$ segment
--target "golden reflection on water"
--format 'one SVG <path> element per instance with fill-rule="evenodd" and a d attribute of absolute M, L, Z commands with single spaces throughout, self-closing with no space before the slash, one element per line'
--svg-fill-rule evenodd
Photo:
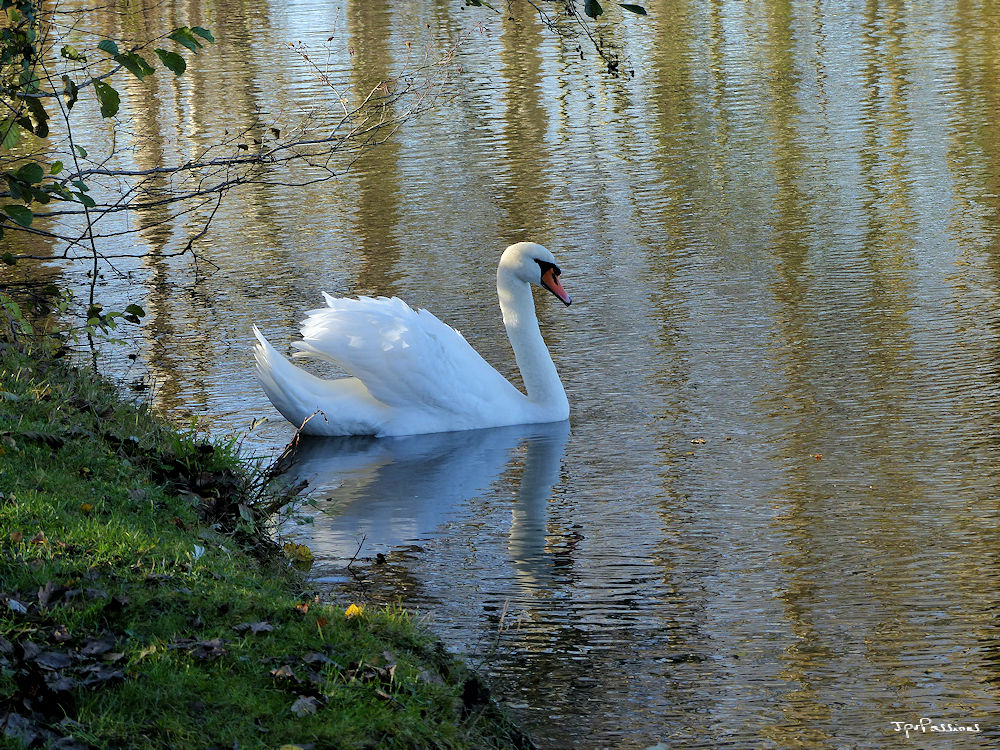
<path fill-rule="evenodd" d="M 400 176 L 397 163 L 400 146 L 398 139 L 391 139 L 364 156 L 358 166 L 356 183 L 357 221 L 355 225 L 359 240 L 358 251 L 363 262 L 357 274 L 355 293 L 392 296 L 396 294 L 396 283 L 402 272 L 398 267 L 401 246 L 399 208 Z M 369 91 L 392 78 L 392 53 L 390 37 L 393 28 L 389 9 L 392 3 L 386 0 L 366 3 L 349 3 L 346 9 L 348 37 L 356 62 L 352 67 L 355 77 L 354 90 L 360 93 Z"/>
<path fill-rule="evenodd" d="M 442 449 L 421 472 L 427 494 L 452 499 L 447 508 L 400 498 L 395 530 L 427 513 L 433 522 L 385 546 L 391 564 L 366 570 L 362 591 L 426 609 L 448 642 L 471 652 L 545 747 L 792 747 L 873 746 L 898 739 L 889 722 L 917 718 L 983 722 L 982 742 L 999 738 L 997 637 L 1000 457 L 1000 145 L 1000 27 L 996 2 L 823 4 L 817 0 L 650 2 L 650 16 L 606 32 L 628 39 L 635 79 L 611 80 L 547 30 L 534 12 L 516 4 L 495 18 L 453 5 L 349 1 L 339 8 L 226 3 L 206 9 L 168 3 L 170 14 L 112 14 L 103 33 L 140 33 L 183 23 L 209 26 L 220 40 L 185 76 L 126 86 L 136 113 L 132 158 L 146 169 L 255 122 L 337 110 L 336 96 L 286 45 L 303 39 L 314 54 L 331 37 L 325 64 L 338 89 L 356 98 L 413 63 L 423 49 L 461 41 L 452 95 L 319 188 L 291 188 L 286 175 L 225 200 L 199 250 L 218 269 L 193 274 L 187 261 L 168 258 L 193 232 L 155 208 L 141 214 L 135 241 L 148 255 L 129 270 L 144 290 L 148 321 L 143 329 L 146 364 L 160 383 L 157 403 L 168 413 L 201 412 L 232 428 L 270 410 L 250 374 L 250 322 L 283 343 L 320 292 L 400 295 L 455 323 L 503 373 L 513 369 L 491 286 L 495 258 L 506 243 L 531 238 L 555 249 L 576 304 L 565 310 L 538 296 L 539 316 L 573 403 L 573 434 L 563 443 L 503 438 L 478 468 L 492 479 L 463 495 L 434 475 L 434 466 L 472 475 L 470 439 Z M 365 524 L 365 497 L 377 508 L 401 464 L 382 460 L 353 488 L 332 468 L 322 495 L 354 526 L 317 521 L 323 570 L 337 577 L 341 542 Z M 275 421 L 257 443 L 277 446 L 289 431 Z"/>

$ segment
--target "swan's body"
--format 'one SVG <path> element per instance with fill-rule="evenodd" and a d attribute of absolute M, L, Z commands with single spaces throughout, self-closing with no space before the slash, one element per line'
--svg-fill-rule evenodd
<path fill-rule="evenodd" d="M 538 327 L 529 283 L 540 283 L 569 305 L 570 300 L 558 281 L 559 271 L 550 252 L 535 243 L 517 243 L 503 252 L 497 272 L 497 289 L 505 326 L 528 394 L 521 393 L 481 357 L 458 332 L 425 310 L 414 310 L 397 298 L 326 298 L 327 307 L 309 311 L 301 327 L 302 340 L 294 343 L 299 356 L 310 356 L 336 363 L 353 377 L 323 379 L 301 370 L 276 351 L 255 327 L 257 375 L 274 407 L 289 421 L 309 434 L 395 436 L 558 421 L 568 418 L 569 408 L 565 392 Z"/>

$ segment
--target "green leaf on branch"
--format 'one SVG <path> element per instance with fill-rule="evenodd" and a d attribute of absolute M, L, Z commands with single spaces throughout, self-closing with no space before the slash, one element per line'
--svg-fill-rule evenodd
<path fill-rule="evenodd" d="M 59 174 L 63 170 L 64 166 L 63 162 L 58 160 L 52 164 L 50 168 L 50 174 L 54 176 Z"/>
<path fill-rule="evenodd" d="M 18 78 L 20 88 L 29 93 L 34 93 L 40 91 L 40 79 L 33 69 L 28 69 L 26 70 L 22 70 Z"/>
<path fill-rule="evenodd" d="M 4 252 L 0 257 L 0 261 L 7 265 L 15 265 L 17 261 L 13 254 L 10 252 Z M 2 237 L 2 229 L 0 229 L 0 237 Z"/>
<path fill-rule="evenodd" d="M 70 183 L 78 189 L 83 192 L 89 192 L 89 188 L 83 181 L 75 180 Z"/>
<path fill-rule="evenodd" d="M 74 47 L 70 45 L 66 45 L 61 48 L 60 53 L 63 58 L 74 61 L 86 62 L 87 58 Z"/>
<path fill-rule="evenodd" d="M 107 118 L 112 117 L 118 113 L 120 104 L 120 98 L 118 92 L 111 86 L 101 81 L 95 79 L 94 82 L 95 91 L 99 100 L 101 113 L 102 117 Z"/>
<path fill-rule="evenodd" d="M 603 13 L 603 9 L 597 0 L 585 0 L 584 11 L 587 16 L 595 19 Z"/>
<path fill-rule="evenodd" d="M 81 158 L 87 158 L 88 153 L 84 147 L 77 145 L 75 149 Z"/>
<path fill-rule="evenodd" d="M 13 118 L 8 118 L 0 121 L 0 148 L 7 149 L 14 148 L 18 143 L 20 139 L 20 129 Z"/>
<path fill-rule="evenodd" d="M 64 74 L 62 78 L 64 85 L 63 92 L 63 96 L 67 109 L 71 110 L 78 98 L 78 88 L 74 81 Z"/>
<path fill-rule="evenodd" d="M 143 57 L 133 52 L 126 52 L 126 53 L 114 55 L 114 59 L 140 80 L 149 75 L 153 74 L 155 70 Z"/>
<path fill-rule="evenodd" d="M 140 324 L 140 318 L 145 317 L 145 312 L 143 308 L 136 304 L 130 304 L 125 309 L 123 316 L 125 320 L 134 324 Z"/>
<path fill-rule="evenodd" d="M 48 114 L 40 100 L 36 97 L 19 97 L 23 107 L 17 120 L 18 125 L 40 138 L 47 138 L 49 133 L 48 124 Z"/>
<path fill-rule="evenodd" d="M 16 223 L 24 227 L 29 227 L 32 223 L 34 216 L 30 209 L 25 206 L 14 204 L 6 204 L 1 209 Z"/>
<path fill-rule="evenodd" d="M 176 75 L 180 75 L 186 70 L 186 63 L 183 57 L 177 53 L 159 48 L 154 50 L 164 65 Z"/>
<path fill-rule="evenodd" d="M 44 191 L 51 195 L 55 195 L 64 200 L 72 200 L 73 196 L 70 191 L 58 183 L 50 183 L 44 186 Z"/>
<path fill-rule="evenodd" d="M 79 201 L 83 205 L 88 208 L 96 208 L 96 202 L 89 196 L 84 193 L 80 192 L 76 192 L 72 193 Z"/>
<path fill-rule="evenodd" d="M 193 33 L 205 39 L 210 42 L 214 43 L 215 39 L 209 30 L 199 26 L 197 26 L 190 29 Z"/>
<path fill-rule="evenodd" d="M 26 183 L 32 184 L 41 182 L 44 177 L 44 170 L 42 166 L 34 161 L 24 165 L 17 170 L 15 174 L 16 178 Z"/>
<path fill-rule="evenodd" d="M 98 48 L 104 51 L 110 55 L 115 56 L 119 54 L 119 50 L 117 44 L 111 40 L 103 40 L 97 44 Z"/>
<path fill-rule="evenodd" d="M 647 12 L 644 7 L 639 5 L 633 4 L 629 4 L 619 3 L 620 7 L 633 13 L 640 15 L 647 15 Z"/>
<path fill-rule="evenodd" d="M 169 34 L 168 37 L 179 44 L 196 53 L 198 52 L 202 45 L 191 29 L 185 26 L 176 29 Z"/>

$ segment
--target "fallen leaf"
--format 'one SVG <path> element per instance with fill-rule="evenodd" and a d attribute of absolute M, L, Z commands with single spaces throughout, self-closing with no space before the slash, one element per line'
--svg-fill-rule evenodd
<path fill-rule="evenodd" d="M 81 503 L 79 507 L 81 512 L 85 514 L 90 514 L 95 506 L 89 503 Z"/>
<path fill-rule="evenodd" d="M 124 681 L 124 676 L 122 672 L 99 664 L 98 667 L 88 670 L 92 676 L 82 682 L 83 685 L 90 686 L 97 684 L 114 683 Z"/>
<path fill-rule="evenodd" d="M 691 440 L 692 445 L 693 444 L 704 444 L 707 442 L 705 438 L 696 438 Z"/>
<path fill-rule="evenodd" d="M 8 599 L 8 608 L 11 610 L 20 614 L 26 614 L 28 610 L 23 604 L 12 598 Z"/>
<path fill-rule="evenodd" d="M 55 670 L 63 669 L 69 666 L 73 663 L 73 658 L 68 652 L 54 651 L 44 651 L 31 660 L 46 669 Z"/>
<path fill-rule="evenodd" d="M 317 652 L 311 652 L 302 657 L 302 662 L 309 664 L 322 663 L 324 664 L 329 663 L 333 663 L 333 660 L 321 653 Z"/>
<path fill-rule="evenodd" d="M 62 593 L 66 590 L 63 587 L 56 584 L 51 580 L 38 590 L 38 600 L 39 606 L 43 609 L 47 609 L 50 603 Z"/>
<path fill-rule="evenodd" d="M 80 649 L 80 653 L 85 656 L 97 656 L 105 653 L 111 650 L 114 645 L 114 641 L 108 637 L 103 639 L 88 639 L 84 646 Z"/>
<path fill-rule="evenodd" d="M 271 676 L 277 679 L 294 679 L 295 676 L 290 665 L 284 665 L 270 671 Z"/>
<path fill-rule="evenodd" d="M 274 630 L 274 627 L 266 621 L 251 623 L 242 623 L 234 626 L 234 630 L 241 632 L 249 631 L 255 634 L 263 632 L 270 632 Z"/>
<path fill-rule="evenodd" d="M 319 707 L 319 703 L 315 697 L 309 696 L 301 696 L 292 704 L 291 709 L 292 713 L 301 718 L 307 715 L 316 713 Z"/>
<path fill-rule="evenodd" d="M 68 693 L 78 687 L 78 681 L 70 677 L 61 674 L 55 675 L 50 678 L 46 678 L 46 685 L 51 692 L 56 693 Z"/>
<path fill-rule="evenodd" d="M 35 741 L 39 736 L 38 727 L 34 721 L 24 716 L 14 713 L 7 713 L 2 718 L 4 729 L 4 735 L 19 741 L 26 747 L 33 745 Z"/>
<path fill-rule="evenodd" d="M 218 638 L 207 640 L 184 639 L 168 645 L 169 649 L 181 649 L 186 650 L 195 657 L 201 659 L 206 659 L 220 656 L 226 653 L 223 639 Z"/>
<path fill-rule="evenodd" d="M 10 539 L 13 544 L 20 544 L 23 540 L 23 535 L 20 531 L 15 531 L 10 533 Z"/>
<path fill-rule="evenodd" d="M 66 642 L 72 638 L 65 625 L 58 625 L 55 629 L 52 635 L 52 640 L 58 643 Z"/>
<path fill-rule="evenodd" d="M 39 531 L 30 541 L 30 543 L 40 545 L 48 543 L 48 541 L 43 531 Z"/>
<path fill-rule="evenodd" d="M 363 612 L 363 608 L 356 604 L 352 604 L 345 610 L 344 614 L 345 618 L 350 619 L 360 616 Z"/>
<path fill-rule="evenodd" d="M 303 615 L 307 613 L 309 608 L 309 602 L 303 602 L 296 605 L 294 609 L 298 612 Z"/>
<path fill-rule="evenodd" d="M 192 652 L 197 658 L 206 659 L 220 656 L 226 653 L 221 637 L 206 641 L 202 641 L 196 644 L 196 649 Z"/>

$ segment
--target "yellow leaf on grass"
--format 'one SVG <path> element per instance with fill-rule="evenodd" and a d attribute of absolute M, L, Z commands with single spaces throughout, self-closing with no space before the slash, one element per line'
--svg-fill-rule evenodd
<path fill-rule="evenodd" d="M 362 608 L 355 604 L 351 604 L 345 611 L 345 618 L 350 619 L 361 615 L 363 611 Z"/>

